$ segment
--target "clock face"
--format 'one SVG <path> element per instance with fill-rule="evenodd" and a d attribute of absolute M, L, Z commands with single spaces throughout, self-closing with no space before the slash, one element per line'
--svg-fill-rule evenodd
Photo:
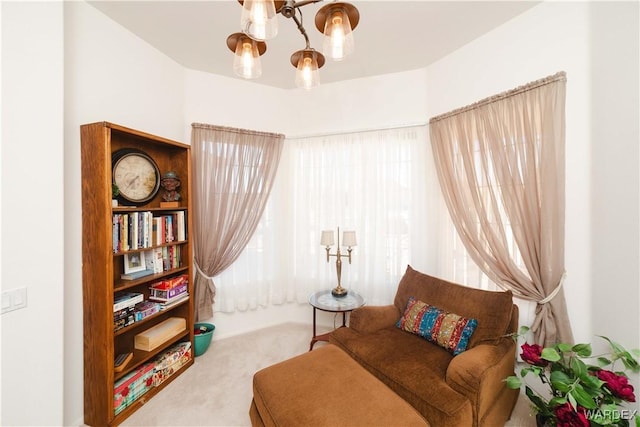
<path fill-rule="evenodd" d="M 136 203 L 143 203 L 153 198 L 158 192 L 160 181 L 159 169 L 153 160 L 148 156 L 141 152 L 131 152 L 123 155 L 116 160 L 113 166 L 113 182 L 117 184 L 120 191 L 120 195 L 127 200 Z"/>

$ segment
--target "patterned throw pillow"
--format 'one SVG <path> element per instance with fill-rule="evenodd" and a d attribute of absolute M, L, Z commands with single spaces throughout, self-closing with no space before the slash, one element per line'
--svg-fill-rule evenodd
<path fill-rule="evenodd" d="M 459 354 L 466 350 L 470 338 L 477 326 L 477 319 L 469 319 L 456 314 L 450 313 L 442 309 L 432 306 L 414 298 L 410 297 L 403 315 L 397 322 L 396 326 L 405 331 L 421 336 L 429 341 L 442 347 L 454 355 Z"/>

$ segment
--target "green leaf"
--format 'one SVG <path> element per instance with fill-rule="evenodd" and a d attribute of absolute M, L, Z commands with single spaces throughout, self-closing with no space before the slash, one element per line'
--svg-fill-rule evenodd
<path fill-rule="evenodd" d="M 572 348 L 571 345 L 564 343 L 560 343 L 555 346 L 557 347 L 559 351 L 563 352 L 567 352 L 571 351 Z"/>
<path fill-rule="evenodd" d="M 555 362 L 559 361 L 561 358 L 560 354 L 553 348 L 544 348 L 541 353 L 541 358 L 548 361 Z"/>
<path fill-rule="evenodd" d="M 578 404 L 588 409 L 593 409 L 597 408 L 597 404 L 591 397 L 588 393 L 587 394 L 580 384 L 577 384 L 574 388 L 569 394 L 569 396 L 574 397 Z"/>
<path fill-rule="evenodd" d="M 567 394 L 567 399 L 568 397 L 569 402 L 574 409 L 574 410 L 577 409 L 577 403 L 575 397 L 571 394 Z"/>
<path fill-rule="evenodd" d="M 566 396 L 561 396 L 563 397 L 556 397 L 552 398 L 549 402 L 549 406 L 553 407 L 565 404 L 566 402 L 567 404 L 567 400 Z"/>
<path fill-rule="evenodd" d="M 526 386 L 525 389 L 525 393 L 527 396 L 536 407 L 538 411 L 541 415 L 552 415 L 548 408 L 548 404 L 544 400 L 534 393 L 530 387 Z"/>
<path fill-rule="evenodd" d="M 595 390 L 590 394 L 595 395 L 594 392 L 595 393 L 599 394 L 602 386 L 605 382 L 601 380 L 599 380 L 596 376 L 587 374 L 583 377 L 581 377 L 581 379 L 586 386 Z"/>
<path fill-rule="evenodd" d="M 581 360 L 577 358 L 572 358 L 571 361 L 571 368 L 574 372 L 577 377 L 581 378 L 586 375 L 587 375 L 587 368 L 584 362 Z"/>
<path fill-rule="evenodd" d="M 529 327 L 525 326 L 521 326 L 519 329 L 518 334 L 521 335 L 525 335 L 530 329 Z"/>
<path fill-rule="evenodd" d="M 506 384 L 508 388 L 513 389 L 518 389 L 522 386 L 522 382 L 518 377 L 514 376 L 510 376 L 506 378 Z"/>
<path fill-rule="evenodd" d="M 609 343 L 611 347 L 614 351 L 616 353 L 621 353 L 625 351 L 624 347 L 623 347 L 619 344 L 609 339 L 608 337 L 604 336 L 599 336 L 599 337 L 604 339 L 609 342 Z"/>
<path fill-rule="evenodd" d="M 640 366 L 637 360 L 627 351 L 626 351 L 621 354 L 622 358 L 621 359 L 626 368 L 631 370 L 634 372 L 640 372 Z"/>
<path fill-rule="evenodd" d="M 635 422 L 636 427 L 640 427 L 640 415 L 636 415 L 634 416 Z"/>
<path fill-rule="evenodd" d="M 597 360 L 600 367 L 608 366 L 609 365 L 613 363 L 612 361 L 607 358 L 603 357 L 598 357 Z"/>
<path fill-rule="evenodd" d="M 572 383 L 571 379 L 568 375 L 561 371 L 552 371 L 550 376 L 550 380 L 553 387 L 558 390 L 565 393 L 569 391 Z"/>
<path fill-rule="evenodd" d="M 592 352 L 592 349 L 591 344 L 577 344 L 572 347 L 572 351 L 573 351 L 581 357 L 587 357 L 591 356 Z"/>

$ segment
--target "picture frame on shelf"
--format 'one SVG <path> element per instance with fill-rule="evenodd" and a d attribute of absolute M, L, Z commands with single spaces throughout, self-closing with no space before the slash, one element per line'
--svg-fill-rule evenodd
<path fill-rule="evenodd" d="M 133 273 L 146 270 L 146 266 L 145 257 L 141 251 L 136 253 L 126 254 L 124 256 L 124 273 L 127 274 Z"/>

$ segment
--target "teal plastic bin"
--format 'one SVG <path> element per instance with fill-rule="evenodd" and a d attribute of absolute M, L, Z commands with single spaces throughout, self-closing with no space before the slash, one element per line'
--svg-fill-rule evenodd
<path fill-rule="evenodd" d="M 215 325 L 208 323 L 195 323 L 194 328 L 195 334 L 194 338 L 195 342 L 195 346 L 194 353 L 195 357 L 200 356 L 206 352 L 210 345 L 212 338 L 213 333 L 215 329 Z"/>

